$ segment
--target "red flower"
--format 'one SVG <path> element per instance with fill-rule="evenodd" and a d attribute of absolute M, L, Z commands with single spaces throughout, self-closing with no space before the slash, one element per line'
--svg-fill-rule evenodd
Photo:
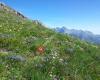
<path fill-rule="evenodd" d="M 39 46 L 37 49 L 38 52 L 43 53 L 45 49 L 44 48 L 43 46 Z"/>

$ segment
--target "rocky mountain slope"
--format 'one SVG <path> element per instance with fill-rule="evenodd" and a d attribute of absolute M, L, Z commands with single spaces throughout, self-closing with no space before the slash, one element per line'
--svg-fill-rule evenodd
<path fill-rule="evenodd" d="M 26 19 L 26 17 L 21 13 L 11 8 L 3 3 L 0 3 L 0 10 L 5 10 L 5 11 L 15 15 L 16 16 L 18 16 L 24 19 Z"/>
<path fill-rule="evenodd" d="M 74 37 L 76 37 L 82 40 L 96 44 L 100 44 L 100 35 L 96 35 L 91 32 L 87 31 L 78 30 L 72 29 L 68 29 L 65 27 L 61 27 L 63 28 L 57 28 L 54 30 L 61 33 L 65 33 L 66 35 L 66 33 Z"/>
<path fill-rule="evenodd" d="M 99 80 L 100 78 L 100 47 L 80 40 L 64 34 L 58 33 L 48 28 L 47 28 L 38 21 L 37 21 L 26 19 L 18 15 L 15 15 L 17 14 L 12 12 L 14 11 L 9 12 L 9 10 L 5 10 L 5 8 L 1 9 L 0 10 L 0 80 Z"/>

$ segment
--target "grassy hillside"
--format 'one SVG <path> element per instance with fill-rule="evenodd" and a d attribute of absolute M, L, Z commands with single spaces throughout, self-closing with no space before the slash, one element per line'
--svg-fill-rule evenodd
<path fill-rule="evenodd" d="M 81 41 L 78 39 L 73 38 L 67 35 L 62 34 L 54 32 L 53 30 L 47 28 L 39 22 L 37 21 L 33 21 L 26 19 L 24 19 L 18 16 L 13 13 L 10 13 L 4 10 L 0 10 L 0 80 L 99 80 L 100 78 L 100 47 L 92 44 Z M 39 46 L 43 46 L 44 48 L 44 52 L 41 53 L 37 51 L 37 49 Z"/>

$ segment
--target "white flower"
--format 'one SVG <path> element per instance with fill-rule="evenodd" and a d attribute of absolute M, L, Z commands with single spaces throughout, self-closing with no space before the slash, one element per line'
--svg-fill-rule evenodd
<path fill-rule="evenodd" d="M 60 61 L 62 64 L 63 60 L 64 59 L 59 59 L 59 63 Z"/>
<path fill-rule="evenodd" d="M 11 29 L 8 31 L 13 31 Z"/>
<path fill-rule="evenodd" d="M 63 61 L 63 59 L 59 59 L 59 61 Z"/>
<path fill-rule="evenodd" d="M 57 57 L 58 56 L 56 52 L 55 54 L 53 55 Z"/>
<path fill-rule="evenodd" d="M 10 66 L 6 65 L 6 69 L 7 68 Z"/>
<path fill-rule="evenodd" d="M 57 57 L 53 56 L 53 60 L 54 59 Z"/>
<path fill-rule="evenodd" d="M 51 77 L 54 75 L 50 74 L 50 78 Z"/>

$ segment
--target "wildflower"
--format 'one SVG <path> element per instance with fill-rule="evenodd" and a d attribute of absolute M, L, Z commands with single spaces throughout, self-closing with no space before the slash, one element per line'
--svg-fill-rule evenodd
<path fill-rule="evenodd" d="M 53 56 L 53 60 L 54 59 L 57 57 Z"/>
<path fill-rule="evenodd" d="M 37 50 L 39 53 L 43 53 L 45 49 L 44 48 L 43 46 L 39 46 L 37 49 Z"/>
<path fill-rule="evenodd" d="M 50 74 L 50 78 L 51 77 L 54 75 Z"/>
<path fill-rule="evenodd" d="M 63 62 L 63 59 L 59 59 L 60 62 Z"/>

